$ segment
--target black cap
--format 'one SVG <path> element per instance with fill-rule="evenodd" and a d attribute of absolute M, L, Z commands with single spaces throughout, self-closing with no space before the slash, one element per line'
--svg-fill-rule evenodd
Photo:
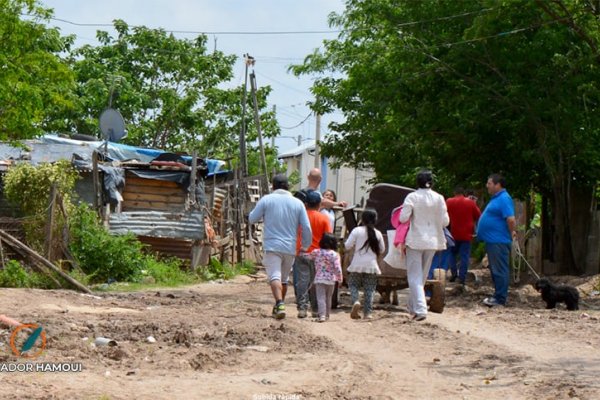
<path fill-rule="evenodd" d="M 309 190 L 307 193 L 306 199 L 306 203 L 308 207 L 312 208 L 316 207 L 320 204 L 322 200 L 321 196 L 319 192 L 313 190 Z"/>
<path fill-rule="evenodd" d="M 283 174 L 278 174 L 273 177 L 272 184 L 274 190 L 281 189 L 288 190 L 289 188 L 288 178 Z"/>

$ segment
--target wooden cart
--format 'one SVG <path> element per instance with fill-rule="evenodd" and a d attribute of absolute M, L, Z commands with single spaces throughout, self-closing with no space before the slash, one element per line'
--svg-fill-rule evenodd
<path fill-rule="evenodd" d="M 370 192 L 365 208 L 374 208 L 377 212 L 378 216 L 376 228 L 382 232 L 386 243 L 386 249 L 391 248 L 387 242 L 387 230 L 393 230 L 390 219 L 393 209 L 402 204 L 405 198 L 413 189 L 385 183 L 381 183 L 374 186 Z M 383 261 L 385 253 L 377 260 L 382 274 L 378 276 L 378 284 L 377 289 L 381 297 L 381 302 L 398 305 L 397 290 L 408 288 L 406 270 L 393 268 Z M 443 311 L 445 303 L 445 271 L 437 269 L 433 275 L 439 279 L 430 280 L 426 282 L 425 288 L 431 292 L 431 297 L 428 302 L 430 311 L 439 313 Z M 357 225 L 363 208 L 351 207 L 344 210 L 343 214 L 346 228 L 346 237 Z M 342 262 L 344 281 L 347 282 L 347 268 L 352 258 L 353 253 L 351 249 L 343 254 Z"/>

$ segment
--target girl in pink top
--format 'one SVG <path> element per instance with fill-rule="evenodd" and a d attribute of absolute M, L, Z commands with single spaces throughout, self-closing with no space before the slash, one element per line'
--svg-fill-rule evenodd
<path fill-rule="evenodd" d="M 315 277 L 314 284 L 316 289 L 316 293 L 318 306 L 318 322 L 325 322 L 329 317 L 331 306 L 331 301 L 336 282 L 342 282 L 342 273 L 340 257 L 336 250 L 337 248 L 337 240 L 335 236 L 330 233 L 325 233 L 322 237 L 319 243 L 320 248 L 312 251 L 309 256 L 314 261 L 315 271 Z"/>

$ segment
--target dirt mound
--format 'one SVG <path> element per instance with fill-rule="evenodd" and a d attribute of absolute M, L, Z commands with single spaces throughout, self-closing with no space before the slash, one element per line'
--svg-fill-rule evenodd
<path fill-rule="evenodd" d="M 33 375 L 0 372 L 5 398 L 117 399 L 252 398 L 328 399 L 459 398 L 513 398 L 536 399 L 542 390 L 545 398 L 566 398 L 593 399 L 600 390 L 597 377 L 600 373 L 599 349 L 600 298 L 585 294 L 583 289 L 591 281 L 568 278 L 563 282 L 578 286 L 582 294 L 582 310 L 570 313 L 563 309 L 545 310 L 539 295 L 529 283 L 510 288 L 508 307 L 490 309 L 481 305 L 481 300 L 493 292 L 491 281 L 482 270 L 480 279 L 471 281 L 464 288 L 449 282 L 446 288 L 446 305 L 443 314 L 429 313 L 425 322 L 414 322 L 405 311 L 406 291 L 400 291 L 400 306 L 375 304 L 374 320 L 353 320 L 349 317 L 350 297 L 346 289 L 341 289 L 340 308 L 332 312 L 330 321 L 322 324 L 294 317 L 293 298 L 288 300 L 288 318 L 280 322 L 270 317 L 272 300 L 266 283 L 249 281 L 201 285 L 190 289 L 86 296 L 65 291 L 0 290 L 0 312 L 23 322 L 39 323 L 47 334 L 47 349 L 36 362 L 82 362 L 85 371 L 78 374 L 36 374 L 32 383 Z M 22 362 L 8 350 L 11 331 L 0 326 L 0 363 Z M 113 339 L 117 345 L 94 345 L 98 337 Z"/>

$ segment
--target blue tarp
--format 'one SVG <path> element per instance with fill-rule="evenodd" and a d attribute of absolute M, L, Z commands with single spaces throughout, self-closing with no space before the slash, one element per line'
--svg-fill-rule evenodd
<path fill-rule="evenodd" d="M 53 162 L 63 159 L 71 160 L 75 153 L 84 161 L 91 161 L 93 151 L 106 145 L 104 141 L 83 141 L 64 138 L 54 135 L 49 134 L 35 140 L 27 140 L 22 142 L 26 147 L 30 149 L 28 157 L 33 165 L 45 162 Z M 161 150 L 137 147 L 118 143 L 108 142 L 107 145 L 108 156 L 112 159 L 120 161 L 131 160 L 137 160 L 141 162 L 149 163 L 159 155 L 167 152 Z M 14 147 L 7 143 L 0 143 L 0 160 L 5 159 L 22 159 L 27 151 L 24 149 Z M 208 170 L 208 175 L 227 173 L 228 171 L 222 169 L 226 163 L 222 160 L 210 159 L 206 159 Z M 191 156 L 183 156 L 184 159 L 191 160 Z"/>

